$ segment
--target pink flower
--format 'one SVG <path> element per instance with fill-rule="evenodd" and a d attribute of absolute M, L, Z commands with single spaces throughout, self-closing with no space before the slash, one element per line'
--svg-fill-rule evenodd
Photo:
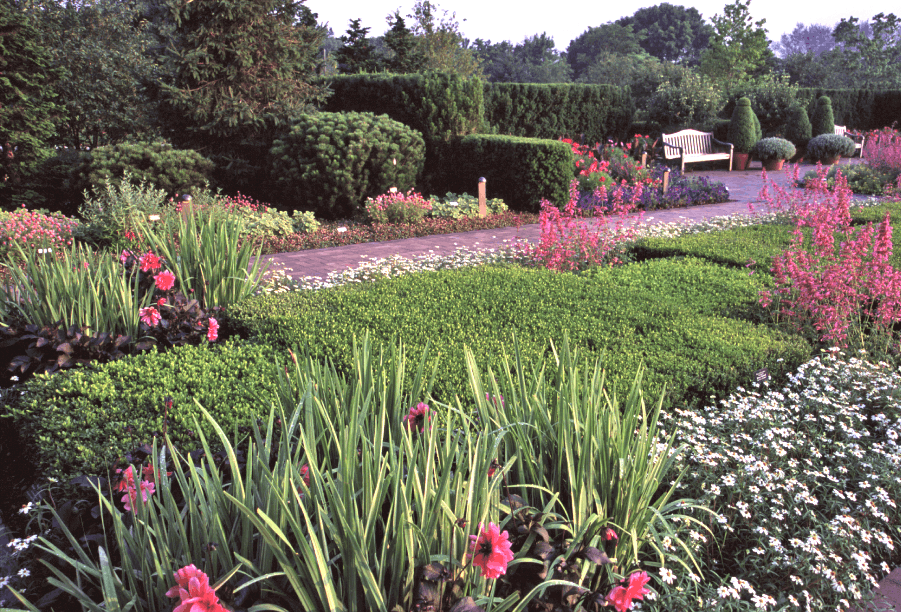
<path fill-rule="evenodd" d="M 507 531 L 501 532 L 496 524 L 490 523 L 484 530 L 480 524 L 480 536 L 470 536 L 470 550 L 474 552 L 472 556 L 473 564 L 481 568 L 483 578 L 495 579 L 506 573 L 507 565 L 514 557 L 509 540 L 509 535 Z"/>
<path fill-rule="evenodd" d="M 200 571 L 198 575 L 192 575 L 187 581 L 187 585 L 174 587 L 167 592 L 167 596 L 175 597 L 169 594 L 175 592 L 180 599 L 180 604 L 174 608 L 173 612 L 226 612 L 225 608 L 220 604 L 214 590 L 209 584 L 209 577 Z"/>
<path fill-rule="evenodd" d="M 155 276 L 154 279 L 157 288 L 162 291 L 168 291 L 175 285 L 175 275 L 171 271 L 165 270 Z"/>
<path fill-rule="evenodd" d="M 640 572 L 636 572 L 630 575 L 626 589 L 628 595 L 630 599 L 638 599 L 643 600 L 643 595 L 651 592 L 644 587 L 650 580 L 646 572 L 642 571 Z"/>
<path fill-rule="evenodd" d="M 162 318 L 158 310 L 153 307 L 147 307 L 141 309 L 139 313 L 140 319 L 143 323 L 150 327 L 158 325 Z"/>
<path fill-rule="evenodd" d="M 429 413 L 430 408 L 427 404 L 420 402 L 415 406 L 410 408 L 408 414 L 403 417 L 403 422 L 409 430 L 415 429 L 423 433 L 425 430 L 426 423 L 430 420 L 431 416 Z"/>
<path fill-rule="evenodd" d="M 309 487 L 310 485 L 309 464 L 304 464 L 299 471 L 302 479 L 305 486 Z"/>
<path fill-rule="evenodd" d="M 213 342 L 217 340 L 219 327 L 218 321 L 214 318 L 210 316 L 208 325 L 209 325 L 208 329 L 207 338 L 209 342 Z"/>
<path fill-rule="evenodd" d="M 607 541 L 614 540 L 618 540 L 618 536 L 615 531 L 611 528 L 606 528 L 603 533 L 604 540 Z"/>
<path fill-rule="evenodd" d="M 121 499 L 124 505 L 125 511 L 133 511 L 133 506 L 137 500 L 137 488 L 132 485 L 127 488 L 127 492 Z M 140 486 L 142 501 L 146 503 L 148 500 L 149 496 L 155 493 L 155 486 L 153 482 L 141 481 Z"/>
<path fill-rule="evenodd" d="M 208 585 L 208 578 L 205 573 L 191 564 L 176 571 L 173 575 L 178 584 L 167 591 L 166 596 L 174 598 L 179 596 L 178 592 L 179 588 L 185 589 L 189 589 L 189 582 L 191 578 L 196 578 L 200 581 L 205 581 Z"/>
<path fill-rule="evenodd" d="M 166 298 L 162 297 L 158 299 L 157 306 L 159 307 L 163 307 L 167 302 Z"/>
<path fill-rule="evenodd" d="M 160 269 L 161 265 L 160 258 L 151 252 L 147 252 L 139 258 L 140 270 L 144 273 Z"/>
<path fill-rule="evenodd" d="M 606 597 L 606 601 L 613 605 L 617 612 L 624 612 L 631 607 L 632 599 L 629 597 L 627 589 L 621 586 L 615 586 Z"/>

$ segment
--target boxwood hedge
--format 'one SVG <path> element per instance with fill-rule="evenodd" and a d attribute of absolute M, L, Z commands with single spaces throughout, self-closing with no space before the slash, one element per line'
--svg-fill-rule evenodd
<path fill-rule="evenodd" d="M 166 397 L 172 397 L 172 407 L 168 412 L 168 434 L 181 450 L 191 450 L 199 445 L 193 418 L 197 418 L 206 434 L 212 434 L 194 400 L 206 408 L 226 431 L 248 424 L 260 414 L 267 417 L 271 399 L 275 399 L 274 382 L 279 362 L 286 362 L 274 347 L 230 340 L 222 345 L 177 347 L 162 354 L 155 351 L 88 368 L 32 379 L 23 386 L 23 392 L 6 413 L 15 420 L 38 466 L 49 475 L 100 474 L 119 457 L 163 431 Z"/>
<path fill-rule="evenodd" d="M 755 370 L 766 367 L 774 374 L 794 368 L 812 353 L 806 341 L 753 322 L 750 317 L 730 318 L 739 308 L 753 309 L 762 278 L 693 259 L 678 261 L 657 261 L 600 271 L 591 276 L 563 275 L 544 270 L 488 267 L 424 273 L 328 291 L 295 293 L 254 298 L 238 306 L 233 314 L 266 342 L 307 352 L 313 357 L 333 359 L 339 366 L 349 367 L 353 338 L 368 332 L 374 344 L 402 341 L 413 354 L 429 344 L 442 354 L 432 395 L 444 402 L 467 390 L 463 348 L 471 346 L 482 366 L 497 367 L 504 352 L 511 353 L 514 335 L 519 341 L 525 363 L 534 360 L 566 335 L 588 357 L 603 358 L 613 392 L 624 393 L 642 362 L 647 366 L 646 388 L 651 394 L 667 386 L 670 403 L 690 402 L 712 393 L 728 393 L 735 385 L 749 382 Z M 740 306 L 727 305 L 737 299 Z"/>

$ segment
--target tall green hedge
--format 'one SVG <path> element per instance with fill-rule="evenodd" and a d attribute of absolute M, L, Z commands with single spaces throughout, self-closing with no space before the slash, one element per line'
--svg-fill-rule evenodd
<path fill-rule="evenodd" d="M 486 178 L 489 197 L 502 199 L 513 210 L 536 212 L 540 209 L 540 201 L 544 198 L 561 207 L 568 201 L 569 187 L 574 172 L 573 158 L 570 146 L 558 140 L 538 139 L 498 135 L 470 135 L 448 144 L 444 154 L 447 171 L 443 177 L 450 192 L 461 193 L 466 192 L 475 193 L 480 176 Z"/>
<path fill-rule="evenodd" d="M 578 140 L 583 137 L 586 143 L 605 142 L 609 137 L 619 141 L 625 138 L 635 110 L 635 105 L 629 88 L 610 85 L 597 85 L 558 83 L 550 84 L 487 83 L 484 87 L 485 118 L 493 130 L 500 134 L 538 138 L 556 139 L 565 136 Z"/>
<path fill-rule="evenodd" d="M 798 101 L 805 106 L 809 116 L 813 116 L 819 97 L 828 96 L 831 100 L 835 123 L 852 129 L 867 130 L 890 126 L 895 122 L 901 123 L 901 90 L 842 89 L 800 88 L 798 94 Z"/>

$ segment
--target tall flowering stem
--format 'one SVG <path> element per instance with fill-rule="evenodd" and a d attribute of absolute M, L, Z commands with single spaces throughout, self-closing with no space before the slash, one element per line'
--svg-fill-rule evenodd
<path fill-rule="evenodd" d="M 774 259 L 772 270 L 776 284 L 775 290 L 761 293 L 761 304 L 774 306 L 779 316 L 791 321 L 797 329 L 812 329 L 820 341 L 845 347 L 849 346 L 849 335 L 853 330 L 855 344 L 862 345 L 872 340 L 893 342 L 893 327 L 901 318 L 901 275 L 889 262 L 892 252 L 892 229 L 888 212 L 878 226 L 852 227 L 850 211 L 851 190 L 841 172 L 837 172 L 833 191 L 826 188 L 825 169 L 819 168 L 817 177 L 801 195 L 771 184 L 760 195 L 771 209 L 788 213 L 795 222 L 794 238 L 791 247 Z"/>
<path fill-rule="evenodd" d="M 587 217 L 578 204 L 580 197 L 577 181 L 571 181 L 569 202 L 562 211 L 546 200 L 541 203 L 541 211 L 539 219 L 541 234 L 538 245 L 528 248 L 526 254 L 534 263 L 553 270 L 564 271 L 579 270 L 597 266 L 620 263 L 615 251 L 618 245 L 634 238 L 637 225 L 642 221 L 643 212 L 638 213 L 637 218 L 629 218 L 636 210 L 636 202 L 641 198 L 641 185 L 631 190 L 631 199 L 624 201 L 625 186 L 614 187 L 611 207 L 609 211 L 597 208 L 594 217 Z M 606 190 L 601 186 L 601 198 L 606 200 Z"/>

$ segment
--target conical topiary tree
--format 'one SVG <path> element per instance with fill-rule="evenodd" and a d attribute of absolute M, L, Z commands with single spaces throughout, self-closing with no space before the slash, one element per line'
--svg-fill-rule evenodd
<path fill-rule="evenodd" d="M 812 137 L 812 126 L 805 108 L 801 106 L 794 106 L 791 111 L 785 130 L 785 138 L 790 141 L 798 147 L 806 147 L 807 143 Z"/>
<path fill-rule="evenodd" d="M 750 100 L 746 97 L 742 97 L 737 103 L 732 115 L 729 127 L 728 135 L 728 139 L 734 146 L 734 151 L 738 153 L 750 153 L 759 139 L 758 132 L 760 130 L 759 123 L 751 107 Z"/>
<path fill-rule="evenodd" d="M 812 136 L 817 136 L 823 134 L 834 134 L 834 115 L 831 103 L 831 99 L 827 96 L 822 96 L 818 99 L 816 108 L 812 120 Z"/>

